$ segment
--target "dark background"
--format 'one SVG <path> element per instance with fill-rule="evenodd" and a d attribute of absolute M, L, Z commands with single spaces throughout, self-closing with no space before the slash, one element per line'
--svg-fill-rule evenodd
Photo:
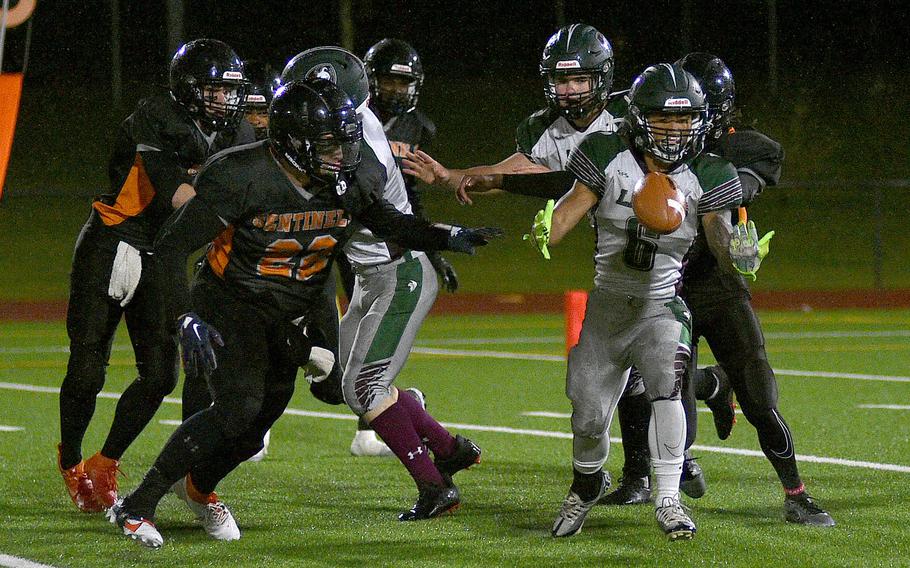
<path fill-rule="evenodd" d="M 761 229 L 775 229 L 773 260 L 764 263 L 758 288 L 910 288 L 910 231 L 906 230 L 910 159 L 910 10 L 903 1 L 640 0 L 603 2 L 563 2 L 564 23 L 586 22 L 600 29 L 613 43 L 616 62 L 614 90 L 624 89 L 646 65 L 676 59 L 691 49 L 714 52 L 726 61 L 737 80 L 737 100 L 745 120 L 780 141 L 786 150 L 782 187 L 767 191 L 751 210 Z M 111 0 L 40 0 L 31 22 L 31 46 L 14 147 L 0 207 L 0 297 L 64 298 L 73 242 L 87 214 L 91 196 L 107 189 L 106 166 L 116 128 L 140 97 L 164 87 L 170 55 L 166 0 L 119 1 L 122 96 L 118 105 L 112 87 Z M 412 43 L 424 59 L 426 78 L 419 105 L 437 123 L 439 135 L 432 153 L 447 166 L 466 166 L 499 161 L 514 152 L 514 130 L 520 121 L 545 104 L 538 69 L 539 56 L 548 37 L 558 29 L 556 2 L 403 2 L 352 0 L 354 52 L 360 55 L 383 37 L 397 37 Z M 427 191 L 424 199 L 434 219 L 470 224 L 504 225 L 509 238 L 472 259 L 456 258 L 466 291 L 554 291 L 590 285 L 590 234 L 580 228 L 554 261 L 544 266 L 519 238 L 541 203 L 530 199 L 489 199 L 484 207 L 460 208 L 448 194 Z M 342 43 L 338 2 L 185 0 L 182 38 L 214 37 L 229 43 L 243 57 L 269 61 L 279 68 L 296 53 L 318 45 Z M 27 25 L 8 31 L 4 72 L 22 68 Z M 769 5 L 776 5 L 778 74 L 776 85 L 770 72 Z M 510 264 L 510 278 L 499 278 L 504 261 Z"/>

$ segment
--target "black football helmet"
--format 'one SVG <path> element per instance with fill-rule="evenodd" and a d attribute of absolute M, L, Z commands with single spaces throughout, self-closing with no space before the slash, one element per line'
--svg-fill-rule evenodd
<path fill-rule="evenodd" d="M 236 127 L 243 116 L 243 105 L 247 83 L 243 64 L 234 51 L 225 43 L 214 39 L 197 39 L 184 44 L 173 56 L 169 69 L 169 85 L 173 98 L 184 107 L 194 119 L 207 129 L 217 131 Z"/>
<path fill-rule="evenodd" d="M 664 63 L 649 67 L 635 79 L 629 94 L 630 99 L 627 119 L 630 125 L 633 141 L 637 148 L 652 155 L 662 161 L 671 164 L 696 156 L 703 149 L 705 137 L 709 124 L 707 118 L 707 101 L 701 86 L 693 76 L 677 64 Z M 690 115 L 691 127 L 684 129 L 658 127 L 654 124 L 655 115 Z"/>
<path fill-rule="evenodd" d="M 267 116 L 270 103 L 275 93 L 280 86 L 280 77 L 277 71 L 269 65 L 256 60 L 249 60 L 244 63 L 245 71 L 249 83 L 246 91 L 244 109 L 248 119 L 254 127 L 257 140 L 261 140 L 267 138 Z"/>
<path fill-rule="evenodd" d="M 292 81 L 281 86 L 275 94 L 269 109 L 269 142 L 274 151 L 300 172 L 324 181 L 332 181 L 339 173 L 354 171 L 361 161 L 362 126 L 352 101 L 343 91 L 331 82 L 320 78 L 304 81 Z"/>
<path fill-rule="evenodd" d="M 732 123 L 736 115 L 735 102 L 735 83 L 731 72 L 724 62 L 717 56 L 702 52 L 695 52 L 687 54 L 676 63 L 690 73 L 699 81 L 706 95 L 708 104 L 708 117 L 710 124 L 709 138 L 718 138 Z"/>
<path fill-rule="evenodd" d="M 312 78 L 320 78 L 328 80 L 337 85 L 349 95 L 356 109 L 369 100 L 369 82 L 363 62 L 355 55 L 348 51 L 336 46 L 323 46 L 310 49 L 297 55 L 287 63 L 281 75 L 282 84 L 297 80 L 304 80 Z"/>
<path fill-rule="evenodd" d="M 582 24 L 573 24 L 559 29 L 555 34 L 550 37 L 543 51 L 540 64 L 540 72 L 545 84 L 545 94 L 550 108 L 571 120 L 576 120 L 584 117 L 592 111 L 605 106 L 613 81 L 613 73 L 614 67 L 612 46 L 602 33 L 591 26 Z M 591 89 L 587 92 L 568 95 L 559 95 L 556 88 L 557 78 L 569 75 L 589 75 L 591 80 Z"/>
<path fill-rule="evenodd" d="M 396 116 L 410 112 L 416 108 L 420 91 L 424 78 L 423 67 L 419 56 L 412 46 L 402 40 L 386 38 L 378 42 L 367 51 L 364 61 L 369 79 L 371 99 L 376 108 L 385 116 Z M 401 77 L 409 82 L 407 91 L 399 93 L 382 92 L 379 87 L 379 79 L 384 76 Z"/>

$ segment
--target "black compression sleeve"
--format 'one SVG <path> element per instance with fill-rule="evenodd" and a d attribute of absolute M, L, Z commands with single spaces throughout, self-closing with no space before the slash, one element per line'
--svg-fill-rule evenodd
<path fill-rule="evenodd" d="M 157 194 L 170 202 L 178 187 L 183 183 L 192 184 L 193 180 L 192 176 L 188 174 L 186 169 L 179 165 L 171 153 L 161 151 L 141 151 L 140 155 L 148 177 Z"/>
<path fill-rule="evenodd" d="M 175 322 L 178 316 L 190 311 L 191 307 L 186 267 L 187 257 L 193 252 L 211 241 L 225 229 L 224 222 L 200 199 L 192 199 L 169 217 L 159 232 L 155 242 L 154 252 L 156 276 L 162 284 L 163 298 L 168 322 Z"/>
<path fill-rule="evenodd" d="M 747 206 L 753 202 L 763 190 L 766 185 L 761 177 L 749 170 L 740 168 L 738 171 L 739 177 L 742 187 L 742 205 Z"/>
<path fill-rule="evenodd" d="M 383 239 L 392 240 L 406 248 L 416 250 L 443 250 L 447 249 L 450 232 L 448 228 L 432 225 L 427 221 L 413 215 L 403 214 L 387 201 L 380 199 L 372 203 L 361 210 L 357 217 L 360 222 L 377 236 Z"/>
<path fill-rule="evenodd" d="M 507 192 L 548 199 L 559 199 L 570 190 L 576 178 L 569 171 L 553 171 L 548 173 L 530 174 L 509 174 L 503 175 L 502 189 Z"/>

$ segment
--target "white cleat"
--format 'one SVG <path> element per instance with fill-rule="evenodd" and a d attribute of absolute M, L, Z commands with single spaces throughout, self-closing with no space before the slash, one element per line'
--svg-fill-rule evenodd
<path fill-rule="evenodd" d="M 263 439 L 263 448 L 257 453 L 251 457 L 245 460 L 251 462 L 260 462 L 267 454 L 270 441 L 270 430 L 268 430 L 265 435 Z"/>
<path fill-rule="evenodd" d="M 187 478 L 183 477 L 170 488 L 180 499 L 184 501 L 196 517 L 202 524 L 206 532 L 214 539 L 224 541 L 230 541 L 239 540 L 241 536 L 240 530 L 232 514 L 226 505 L 220 500 L 215 492 L 208 494 L 208 501 L 204 503 L 197 502 L 189 496 L 186 486 Z"/>
<path fill-rule="evenodd" d="M 120 527 L 124 535 L 144 546 L 155 549 L 161 548 L 164 541 L 162 536 L 155 526 L 153 522 L 142 517 L 138 517 L 130 514 L 122 510 L 122 498 L 117 500 L 111 508 L 105 513 L 110 523 Z"/>
<path fill-rule="evenodd" d="M 680 503 L 678 498 L 664 497 L 659 505 L 655 509 L 656 518 L 659 525 L 670 540 L 688 540 L 693 538 L 696 531 L 696 527 L 690 516 L 686 512 Z"/>
<path fill-rule="evenodd" d="M 374 430 L 358 430 L 355 435 L 350 447 L 350 451 L 352 455 L 360 457 L 390 457 L 395 455 L 391 449 L 382 441 L 378 437 Z"/>

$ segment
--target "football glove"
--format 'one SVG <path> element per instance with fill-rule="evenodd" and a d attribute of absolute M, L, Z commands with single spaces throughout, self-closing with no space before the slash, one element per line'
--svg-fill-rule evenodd
<path fill-rule="evenodd" d="M 493 238 L 502 237 L 504 233 L 501 228 L 491 227 L 472 228 L 456 226 L 451 226 L 450 233 L 448 239 L 448 249 L 457 252 L 473 255 L 477 246 L 484 246 Z"/>
<path fill-rule="evenodd" d="M 217 367 L 217 360 L 212 343 L 223 347 L 224 343 L 220 333 L 192 312 L 178 317 L 179 327 L 178 334 L 181 345 L 183 365 L 187 374 L 193 373 L 208 377 Z"/>
<path fill-rule="evenodd" d="M 112 266 L 108 292 L 109 297 L 119 302 L 121 307 L 127 306 L 133 298 L 141 277 L 142 267 L 142 259 L 139 251 L 128 243 L 120 241 L 117 248 L 117 252 Z"/>
<path fill-rule="evenodd" d="M 739 273 L 753 281 L 757 279 L 757 273 L 762 261 L 770 251 L 770 242 L 775 233 L 771 231 L 767 233 L 759 240 L 753 220 L 746 223 L 740 222 L 734 228 L 729 247 L 729 251 L 734 267 Z"/>
<path fill-rule="evenodd" d="M 444 287 L 448 292 L 453 293 L 457 291 L 459 284 L 457 273 L 452 265 L 443 257 L 434 254 L 429 256 L 431 262 L 437 274 L 442 281 Z"/>
<path fill-rule="evenodd" d="M 550 254 L 548 248 L 553 213 L 555 206 L 554 200 L 548 200 L 544 209 L 537 212 L 534 219 L 530 234 L 523 235 L 523 239 L 532 241 L 545 259 L 550 260 Z"/>

